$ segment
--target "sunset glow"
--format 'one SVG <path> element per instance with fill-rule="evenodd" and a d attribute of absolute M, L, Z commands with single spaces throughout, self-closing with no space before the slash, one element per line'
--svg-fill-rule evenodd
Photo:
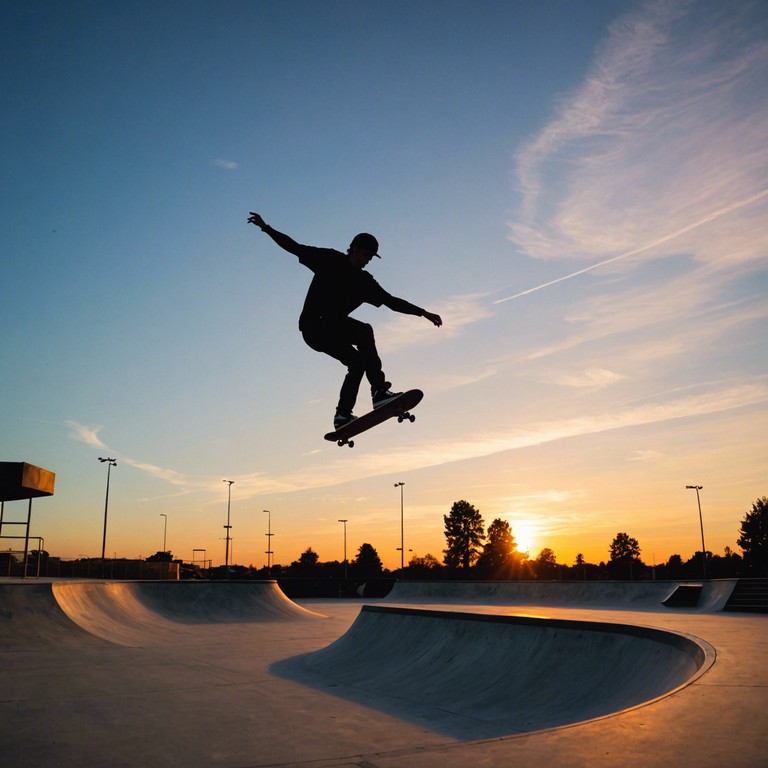
<path fill-rule="evenodd" d="M 202 548 L 216 564 L 224 562 L 228 498 L 222 478 L 231 482 L 231 550 L 242 565 L 288 564 L 311 546 L 324 562 L 344 557 L 339 519 L 346 519 L 349 553 L 370 542 L 388 568 L 400 567 L 398 547 L 443 558 L 444 516 L 460 498 L 478 507 L 485 521 L 508 519 L 520 551 L 554 550 L 558 563 L 605 560 L 617 530 L 637 538 L 645 561 L 692 556 L 700 546 L 698 509 L 686 485 L 699 484 L 708 550 L 737 549 L 738 524 L 754 500 L 768 493 L 768 185 L 768 18 L 764 3 L 637 0 L 389 3 L 305 2 L 239 4 L 235 15 L 194 0 L 188 3 L 36 4 L 0 27 L 3 90 L 4 226 L 0 447 L 3 460 L 31 462 L 57 474 L 55 496 L 36 502 L 32 528 L 52 554 L 70 558 L 101 553 L 106 479 L 99 455 L 117 458 L 111 474 L 106 550 L 120 557 L 146 557 L 166 546 L 181 559 Z M 359 436 L 352 450 L 322 440 L 332 423 L 344 367 L 304 345 L 296 326 L 311 273 L 246 221 L 252 210 L 301 243 L 345 250 L 356 232 L 374 232 L 382 255 L 367 268 L 388 292 L 442 315 L 443 327 L 367 304 L 353 314 L 373 326 L 392 389 L 423 389 L 414 424 L 391 421 Z M 371 397 L 364 384 L 354 411 L 368 411 Z"/>
<path fill-rule="evenodd" d="M 530 523 L 522 522 L 516 522 L 511 525 L 512 533 L 514 537 L 517 550 L 522 553 L 527 553 L 530 557 L 534 557 L 537 553 L 536 549 L 538 542 L 535 525 Z"/>

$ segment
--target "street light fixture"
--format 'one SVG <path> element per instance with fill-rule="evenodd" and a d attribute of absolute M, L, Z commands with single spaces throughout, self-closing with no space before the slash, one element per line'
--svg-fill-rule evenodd
<path fill-rule="evenodd" d="M 692 489 L 696 491 L 697 500 L 700 524 L 702 551 L 702 564 L 703 578 L 707 579 L 706 560 L 706 552 L 704 540 L 703 523 L 699 491 L 703 489 L 703 486 L 699 485 L 686 485 L 686 489 Z"/>
<path fill-rule="evenodd" d="M 401 555 L 401 565 L 400 578 L 404 580 L 404 525 L 403 502 L 403 494 L 404 482 L 398 482 L 393 485 L 400 488 L 401 514 L 401 545 L 400 549 Z"/>
<path fill-rule="evenodd" d="M 163 553 L 167 552 L 166 540 L 167 542 L 167 514 L 163 513 L 160 513 L 160 517 L 161 516 L 165 518 L 164 523 L 164 530 Z"/>
<path fill-rule="evenodd" d="M 407 575 L 407 572 L 406 570 L 403 574 L 403 575 L 404 580 Z M 402 548 L 399 547 L 395 550 L 402 552 Z M 412 553 L 414 549 L 410 548 L 408 550 L 409 553 Z"/>
<path fill-rule="evenodd" d="M 203 562 L 203 569 L 207 568 L 206 561 L 207 550 L 202 548 L 194 548 L 192 552 L 193 552 L 192 564 L 194 565 L 196 562 L 200 562 L 196 558 L 196 553 L 203 552 L 202 564 Z"/>
<path fill-rule="evenodd" d="M 230 480 L 223 480 L 222 482 L 228 483 L 228 493 L 227 516 L 227 523 L 224 527 L 226 531 L 225 558 L 225 566 L 226 578 L 229 579 L 229 561 L 230 539 L 230 532 L 231 528 L 230 521 L 231 495 L 231 486 L 235 482 Z"/>
<path fill-rule="evenodd" d="M 344 563 L 344 575 L 345 581 L 348 577 L 347 549 L 347 533 L 346 524 L 348 521 L 348 519 L 340 519 L 337 521 L 343 523 L 343 541 Z"/>
<path fill-rule="evenodd" d="M 111 466 L 117 466 L 117 461 L 113 458 L 105 458 L 99 457 L 99 462 L 108 464 L 108 470 L 106 487 L 105 508 L 104 519 L 103 538 L 101 559 L 102 561 L 102 578 L 105 578 L 105 559 L 106 539 L 108 508 L 109 489 Z"/>
<path fill-rule="evenodd" d="M 267 570 L 268 578 L 271 573 L 271 556 L 273 553 L 271 543 L 271 538 L 273 535 L 271 532 L 271 512 L 268 510 L 263 510 L 264 513 L 268 515 L 268 531 L 266 535 L 268 539 L 267 549 L 266 554 L 268 555 Z"/>

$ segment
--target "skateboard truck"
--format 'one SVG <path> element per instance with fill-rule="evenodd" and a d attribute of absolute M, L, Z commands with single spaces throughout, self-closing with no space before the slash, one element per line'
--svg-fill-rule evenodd
<path fill-rule="evenodd" d="M 336 442 L 339 447 L 345 446 L 354 447 L 353 437 L 395 416 L 400 424 L 406 421 L 415 422 L 415 416 L 409 412 L 423 399 L 423 393 L 419 390 L 410 390 L 394 398 L 383 405 L 346 424 L 338 429 L 325 435 L 324 439 Z"/>

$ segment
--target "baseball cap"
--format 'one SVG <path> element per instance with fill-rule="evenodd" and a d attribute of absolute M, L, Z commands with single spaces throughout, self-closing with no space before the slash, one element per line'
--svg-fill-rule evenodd
<path fill-rule="evenodd" d="M 381 258 L 377 252 L 379 247 L 378 240 L 372 235 L 368 233 L 358 233 L 353 239 L 350 245 L 350 248 L 355 247 L 359 247 L 370 252 L 376 257 Z"/>

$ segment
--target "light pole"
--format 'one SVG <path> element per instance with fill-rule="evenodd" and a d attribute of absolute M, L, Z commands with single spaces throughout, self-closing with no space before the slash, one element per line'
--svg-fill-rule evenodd
<path fill-rule="evenodd" d="M 704 540 L 703 523 L 701 508 L 699 491 L 704 487 L 700 485 L 687 485 L 685 489 L 692 489 L 696 491 L 700 524 L 702 551 L 702 562 L 703 578 L 707 579 L 706 562 L 706 553 Z"/>
<path fill-rule="evenodd" d="M 110 478 L 111 467 L 117 465 L 116 460 L 108 457 L 106 458 L 99 457 L 99 462 L 108 464 L 108 469 L 106 489 L 104 521 L 103 538 L 101 559 L 102 561 L 102 578 L 105 578 L 105 557 L 108 505 Z"/>
<path fill-rule="evenodd" d="M 400 549 L 401 555 L 401 571 L 400 576 L 401 580 L 404 579 L 404 525 L 403 502 L 403 494 L 404 482 L 399 482 L 394 484 L 394 487 L 400 487 L 400 497 L 401 505 L 400 503 L 401 521 L 401 545 Z"/>
<path fill-rule="evenodd" d="M 340 519 L 337 521 L 343 523 L 343 535 L 344 569 L 344 575 L 345 581 L 348 577 L 347 549 L 347 535 L 346 524 L 348 521 L 348 519 Z"/>
<path fill-rule="evenodd" d="M 192 564 L 194 565 L 198 560 L 196 559 L 196 555 L 199 551 L 203 553 L 203 557 L 202 561 L 204 570 L 207 566 L 206 565 L 207 559 L 206 561 L 207 549 L 197 548 L 193 549 L 193 553 Z"/>
<path fill-rule="evenodd" d="M 164 517 L 164 529 L 163 554 L 167 551 L 166 545 L 167 537 L 167 514 L 163 513 L 160 513 L 160 516 Z"/>
<path fill-rule="evenodd" d="M 226 531 L 225 558 L 225 566 L 226 578 L 229 579 L 229 560 L 230 538 L 230 532 L 231 528 L 230 521 L 231 495 L 231 486 L 235 482 L 230 480 L 223 480 L 222 482 L 228 483 L 228 493 L 227 516 L 227 523 L 224 527 Z"/>
<path fill-rule="evenodd" d="M 263 510 L 264 513 L 268 515 L 268 531 L 266 535 L 268 543 L 267 544 L 268 548 L 266 552 L 268 556 L 267 567 L 267 574 L 269 578 L 271 571 L 271 556 L 273 553 L 271 545 L 271 538 L 273 535 L 271 532 L 271 512 L 268 510 Z"/>

